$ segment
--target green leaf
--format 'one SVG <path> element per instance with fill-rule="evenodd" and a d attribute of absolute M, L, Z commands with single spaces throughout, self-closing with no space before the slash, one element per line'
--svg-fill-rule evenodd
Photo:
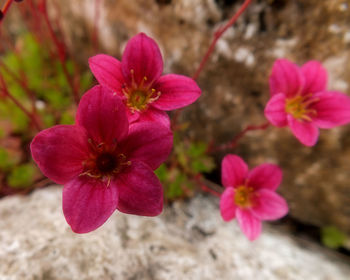
<path fill-rule="evenodd" d="M 169 183 L 168 187 L 166 190 L 166 197 L 170 199 L 173 199 L 182 195 L 183 195 L 183 191 L 182 187 L 181 187 L 185 180 L 186 180 L 186 176 L 184 174 L 180 173 L 178 173 L 173 182 Z"/>
<path fill-rule="evenodd" d="M 69 125 L 74 124 L 75 120 L 73 115 L 69 112 L 67 112 L 67 111 L 63 113 L 60 120 L 60 124 L 67 124 Z"/>
<path fill-rule="evenodd" d="M 163 182 L 165 182 L 167 179 L 167 172 L 168 172 L 167 168 L 165 164 L 161 164 L 163 165 L 160 165 L 158 169 L 155 170 L 155 173 L 160 181 Z"/>
<path fill-rule="evenodd" d="M 188 150 L 188 155 L 191 157 L 198 157 L 205 154 L 205 153 L 207 149 L 207 144 L 206 144 L 203 142 L 198 142 L 196 143 L 191 143 L 191 144 Z"/>
<path fill-rule="evenodd" d="M 333 226 L 328 226 L 321 229 L 321 239 L 323 244 L 328 247 L 334 249 L 336 249 L 342 246 L 346 242 L 347 236 L 337 228 Z"/>
<path fill-rule="evenodd" d="M 11 159 L 9 155 L 9 154 L 6 149 L 2 148 L 0 148 L 0 169 L 4 170 L 8 170 L 9 169 L 13 166 L 14 162 Z"/>
<path fill-rule="evenodd" d="M 34 177 L 37 171 L 37 170 L 33 163 L 29 163 L 21 165 L 20 165 L 14 168 L 9 175 L 7 179 L 8 184 L 12 187 L 15 188 L 24 188 L 28 187 L 32 185 L 34 181 Z"/>

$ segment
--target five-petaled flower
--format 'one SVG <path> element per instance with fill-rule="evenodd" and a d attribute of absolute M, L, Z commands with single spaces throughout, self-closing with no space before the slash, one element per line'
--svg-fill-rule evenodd
<path fill-rule="evenodd" d="M 327 82 L 327 72 L 318 61 L 309 61 L 300 68 L 295 64 L 285 59 L 279 59 L 274 63 L 270 79 L 270 88 L 271 98 L 268 102 L 265 109 L 265 116 L 275 126 L 280 127 L 289 126 L 296 137 L 301 143 L 307 146 L 312 146 L 316 144 L 319 133 L 319 128 L 327 129 L 346 124 L 350 122 L 350 97 L 340 92 L 326 90 Z"/>
<path fill-rule="evenodd" d="M 201 91 L 194 80 L 183 75 L 170 74 L 161 76 L 163 69 L 163 62 L 160 50 L 155 41 L 144 34 L 140 33 L 129 40 L 123 53 L 121 63 L 113 57 L 104 54 L 100 54 L 90 58 L 89 63 L 91 70 L 98 81 L 101 85 L 107 87 L 123 99 L 126 106 L 130 123 L 147 120 L 160 122 L 168 126 L 170 125 L 169 116 L 163 111 L 174 110 L 189 105 L 199 98 Z"/>
<path fill-rule="evenodd" d="M 89 232 L 101 226 L 116 209 L 125 213 L 148 216 L 154 216 L 161 213 L 163 205 L 163 193 L 161 184 L 153 171 L 168 157 L 172 147 L 172 134 L 169 129 L 151 122 L 136 123 L 129 126 L 125 108 L 120 98 L 107 89 L 100 86 L 95 86 L 82 97 L 78 108 L 75 125 L 58 125 L 40 132 L 31 143 L 32 156 L 44 174 L 55 182 L 64 185 L 63 194 L 63 212 L 68 223 L 74 232 L 81 233 Z"/>
<path fill-rule="evenodd" d="M 229 154 L 225 156 L 222 162 L 222 183 L 225 188 L 220 201 L 220 207 L 221 215 L 224 221 L 229 221 L 236 217 L 240 227 L 249 240 L 254 240 L 259 237 L 261 230 L 262 220 L 275 220 L 280 218 L 287 214 L 288 208 L 286 201 L 281 197 L 275 191 L 281 182 L 282 178 L 282 172 L 277 165 L 269 164 L 262 164 L 249 171 L 246 163 L 238 156 Z"/>

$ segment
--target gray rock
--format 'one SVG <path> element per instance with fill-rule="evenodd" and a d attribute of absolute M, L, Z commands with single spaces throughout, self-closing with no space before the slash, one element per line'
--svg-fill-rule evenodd
<path fill-rule="evenodd" d="M 296 241 L 284 233 L 279 233 L 265 225 L 265 229 L 260 239 L 251 243 L 241 234 L 235 222 L 225 223 L 220 219 L 217 199 L 199 196 L 188 202 L 178 202 L 165 209 L 162 215 L 153 219 L 116 213 L 99 229 L 91 233 L 83 235 L 74 234 L 66 223 L 61 208 L 61 187 L 51 187 L 36 192 L 26 197 L 8 197 L 0 201 L 0 280 L 44 280 L 127 279 L 131 280 L 144 279 L 255 279 L 336 280 L 349 279 L 350 268 L 338 258 L 325 254 L 323 249 Z"/>

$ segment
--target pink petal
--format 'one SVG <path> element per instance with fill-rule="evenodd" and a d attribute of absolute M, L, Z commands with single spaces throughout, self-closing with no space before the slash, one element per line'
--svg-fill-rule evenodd
<path fill-rule="evenodd" d="M 222 184 L 226 187 L 237 187 L 242 184 L 243 184 L 248 172 L 248 167 L 246 163 L 240 157 L 235 155 L 230 154 L 225 156 L 222 162 Z"/>
<path fill-rule="evenodd" d="M 280 184 L 282 180 L 282 172 L 279 166 L 272 164 L 265 163 L 258 166 L 251 170 L 248 175 L 247 179 L 248 183 L 247 184 L 251 187 L 255 188 L 256 189 L 261 189 L 263 188 L 271 190 L 276 190 Z"/>
<path fill-rule="evenodd" d="M 257 196 L 255 204 L 252 208 L 252 211 L 257 218 L 261 220 L 275 220 L 280 218 L 284 216 L 288 213 L 288 206 L 285 200 L 275 192 L 265 189 L 260 189 L 256 194 Z"/>
<path fill-rule="evenodd" d="M 223 220 L 227 222 L 235 218 L 236 205 L 234 203 L 234 188 L 230 187 L 227 187 L 221 196 L 220 203 L 220 212 L 223 219 Z"/>
<path fill-rule="evenodd" d="M 264 112 L 266 118 L 275 126 L 279 127 L 283 127 L 287 125 L 287 115 L 285 110 L 285 106 L 286 102 L 285 94 L 281 93 L 275 95 L 271 97 L 266 106 Z"/>
<path fill-rule="evenodd" d="M 236 216 L 240 227 L 242 231 L 250 241 L 252 241 L 256 239 L 260 236 L 262 228 L 262 224 L 260 220 L 255 217 L 250 210 L 237 208 L 236 211 Z"/>
<path fill-rule="evenodd" d="M 194 102 L 198 99 L 201 94 L 201 90 L 193 79 L 185 76 L 173 74 L 168 74 L 160 77 L 154 86 L 157 92 L 160 91 L 161 93 L 160 98 L 151 105 L 161 110 L 172 110 L 184 107 Z"/>
<path fill-rule="evenodd" d="M 150 168 L 154 170 L 158 168 L 160 164 L 166 160 L 170 153 L 172 148 L 173 142 L 173 135 L 171 131 L 168 127 L 163 126 L 153 122 L 139 122 L 131 125 L 129 129 L 129 135 L 120 145 L 123 149 L 123 153 L 127 156 L 128 160 L 133 161 L 140 161 L 146 163 Z"/>
<path fill-rule="evenodd" d="M 141 162 L 132 162 L 131 166 L 117 177 L 116 182 L 118 189 L 119 195 L 118 210 L 124 213 L 145 216 L 154 216 L 158 215 L 162 212 L 163 204 L 163 189 L 157 177 L 151 169 L 145 164 Z"/>
<path fill-rule="evenodd" d="M 121 64 L 118 60 L 111 56 L 103 54 L 99 54 L 89 58 L 89 64 L 90 68 L 98 82 L 103 86 L 108 87 L 111 91 L 116 92 L 121 92 L 121 87 L 124 82 L 124 78 L 122 74 L 121 68 Z"/>
<path fill-rule="evenodd" d="M 128 121 L 124 105 L 120 99 L 105 87 L 99 86 L 95 86 L 83 95 L 79 105 L 76 118 L 76 122 L 87 130 L 89 135 L 97 144 L 102 143 L 112 143 L 116 140 L 121 141 L 128 134 Z"/>
<path fill-rule="evenodd" d="M 346 124 L 350 123 L 350 97 L 342 93 L 333 91 L 325 91 L 314 94 L 314 98 L 319 98 L 319 102 L 315 103 L 312 107 L 312 109 L 316 110 L 317 114 L 314 118 L 314 122 L 318 127 L 327 129 Z"/>
<path fill-rule="evenodd" d="M 159 78 L 162 73 L 163 69 L 163 62 L 161 54 L 159 48 L 157 44 L 154 40 L 147 36 L 143 33 L 140 33 L 129 40 L 127 44 L 124 52 L 122 58 L 122 70 L 125 77 L 129 84 L 132 82 L 132 78 L 131 71 L 134 71 L 134 81 L 139 85 L 145 76 L 147 78 L 146 85 L 151 84 Z"/>
<path fill-rule="evenodd" d="M 63 211 L 67 222 L 75 233 L 86 233 L 94 230 L 101 226 L 111 215 L 115 211 L 118 201 L 118 194 L 116 186 L 112 182 L 109 186 L 104 182 L 90 178 L 86 176 L 82 177 L 77 177 L 65 184 L 63 191 Z"/>
<path fill-rule="evenodd" d="M 301 92 L 304 84 L 304 80 L 298 66 L 291 62 L 286 59 L 279 59 L 275 61 L 272 70 L 269 80 L 270 88 L 270 92 L 272 96 L 276 94 L 283 93 L 289 98 L 294 96 Z"/>
<path fill-rule="evenodd" d="M 129 125 L 138 121 L 140 117 L 141 113 L 137 111 L 132 112 L 129 107 L 126 107 L 127 116 L 129 124 Z"/>
<path fill-rule="evenodd" d="M 167 113 L 163 111 L 159 110 L 155 108 L 148 108 L 147 111 L 141 113 L 139 118 L 138 121 L 141 122 L 155 122 L 159 124 L 168 128 L 170 128 L 170 119 Z"/>
<path fill-rule="evenodd" d="M 305 82 L 302 94 L 307 94 L 314 93 L 325 90 L 326 89 L 328 76 L 327 72 L 323 67 L 318 61 L 309 61 L 301 67 L 301 72 L 304 77 Z"/>
<path fill-rule="evenodd" d="M 319 130 L 315 124 L 314 122 L 301 121 L 294 119 L 291 115 L 287 115 L 288 123 L 294 135 L 300 142 L 306 146 L 314 146 L 316 143 L 318 139 L 319 134 Z"/>
<path fill-rule="evenodd" d="M 46 176 L 58 184 L 64 184 L 80 174 L 83 170 L 83 162 L 87 159 L 89 151 L 86 132 L 82 127 L 71 125 L 58 125 L 42 131 L 32 140 L 30 147 L 33 158 L 45 176 Z"/>

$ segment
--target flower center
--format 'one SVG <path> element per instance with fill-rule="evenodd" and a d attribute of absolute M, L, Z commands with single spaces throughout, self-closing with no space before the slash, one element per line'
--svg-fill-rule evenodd
<path fill-rule="evenodd" d="M 234 201 L 237 206 L 244 207 L 248 207 L 252 206 L 252 200 L 253 192 L 253 188 L 242 185 L 237 188 L 236 188 L 234 196 Z"/>
<path fill-rule="evenodd" d="M 151 88 L 153 82 L 146 84 L 144 84 L 148 81 L 147 77 L 144 77 L 141 82 L 137 84 L 134 77 L 134 70 L 131 70 L 131 85 L 124 85 L 122 90 L 124 95 L 126 99 L 126 104 L 133 114 L 136 111 L 145 111 L 148 107 L 149 104 L 157 100 L 161 94 L 160 90 L 158 92 L 153 88 Z"/>
<path fill-rule="evenodd" d="M 99 154 L 96 160 L 96 166 L 99 172 L 100 171 L 102 173 L 107 173 L 111 172 L 116 168 L 118 163 L 114 155 L 108 153 Z"/>
<path fill-rule="evenodd" d="M 90 149 L 91 147 L 89 158 L 83 162 L 84 171 L 79 175 L 81 176 L 85 175 L 96 179 L 100 179 L 107 182 L 108 187 L 114 176 L 121 172 L 124 167 L 131 165 L 131 162 L 127 160 L 126 156 L 122 153 L 119 150 L 116 143 L 111 145 L 107 145 L 104 143 L 100 143 L 96 145 L 91 139 L 89 139 Z"/>
<path fill-rule="evenodd" d="M 286 112 L 292 115 L 295 119 L 307 121 L 312 121 L 312 117 L 315 117 L 317 114 L 316 110 L 310 108 L 310 105 L 319 101 L 319 98 L 312 98 L 312 94 L 308 94 L 308 95 L 301 96 L 297 96 L 292 98 L 287 99 L 286 102 L 285 108 Z"/>

